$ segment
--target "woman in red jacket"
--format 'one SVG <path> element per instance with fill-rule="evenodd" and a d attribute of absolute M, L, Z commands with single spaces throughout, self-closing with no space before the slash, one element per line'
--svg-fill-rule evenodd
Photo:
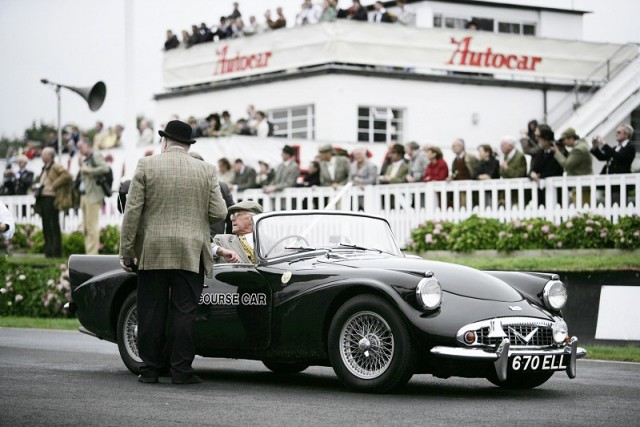
<path fill-rule="evenodd" d="M 438 181 L 443 181 L 447 179 L 449 173 L 448 166 L 444 160 L 442 152 L 438 147 L 429 147 L 427 150 L 427 156 L 429 160 L 429 164 L 428 164 L 422 179 L 423 182 Z"/>

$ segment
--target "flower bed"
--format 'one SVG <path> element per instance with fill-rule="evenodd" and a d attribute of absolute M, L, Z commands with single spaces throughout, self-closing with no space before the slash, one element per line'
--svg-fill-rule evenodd
<path fill-rule="evenodd" d="M 456 252 L 469 252 L 487 249 L 494 249 L 501 252 L 510 252 L 520 250 L 547 249 L 605 249 L 612 248 L 628 250 L 640 249 L 640 216 L 624 217 L 615 225 L 602 216 L 590 214 L 580 214 L 558 225 L 543 219 L 532 219 L 502 223 L 497 220 L 482 218 L 475 215 L 457 224 L 437 221 L 424 223 L 412 231 L 412 239 L 406 243 L 407 249 L 418 253 L 436 250 L 444 250 Z"/>

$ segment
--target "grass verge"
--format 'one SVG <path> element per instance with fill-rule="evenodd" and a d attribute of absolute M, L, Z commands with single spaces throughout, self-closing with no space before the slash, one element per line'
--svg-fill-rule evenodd
<path fill-rule="evenodd" d="M 635 362 L 640 362 L 640 346 L 627 345 L 625 346 L 613 346 L 591 345 L 582 346 L 587 349 L 588 352 L 587 359 L 595 359 L 616 361 Z"/>
<path fill-rule="evenodd" d="M 42 318 L 16 317 L 9 316 L 7 317 L 0 317 L 0 327 L 29 328 L 50 329 L 77 330 L 80 325 L 79 321 L 75 318 L 69 319 L 56 318 L 52 319 Z M 595 359 L 615 361 L 637 362 L 640 363 L 640 346 L 631 346 L 633 345 L 621 346 L 584 345 L 588 352 L 587 359 Z"/>
<path fill-rule="evenodd" d="M 587 271 L 609 270 L 640 269 L 640 257 L 636 254 L 623 254 L 619 255 L 562 255 L 551 257 L 512 258 L 506 257 L 479 257 L 462 255 L 453 257 L 436 257 L 428 259 L 459 264 L 483 270 L 508 270 L 531 271 L 552 271 L 556 272 L 569 271 Z"/>
<path fill-rule="evenodd" d="M 50 329 L 73 330 L 78 330 L 80 324 L 77 318 L 37 318 L 27 317 L 5 316 L 0 316 L 0 327 L 27 328 Z"/>

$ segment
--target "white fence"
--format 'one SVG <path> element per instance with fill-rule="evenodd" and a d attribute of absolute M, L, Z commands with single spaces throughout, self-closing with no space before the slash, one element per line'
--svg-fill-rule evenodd
<path fill-rule="evenodd" d="M 349 211 L 361 210 L 387 218 L 401 246 L 410 238 L 411 229 L 428 220 L 462 221 L 474 214 L 484 217 L 494 218 L 504 222 L 520 219 L 541 217 L 559 223 L 578 213 L 589 212 L 604 216 L 616 223 L 621 216 L 640 215 L 640 174 L 622 174 L 548 178 L 540 185 L 527 179 L 505 179 L 485 181 L 461 181 L 370 186 L 335 189 L 328 187 L 302 188 L 289 188 L 273 195 L 266 195 L 259 188 L 234 193 L 234 201 L 250 199 L 260 202 L 266 211 L 275 210 L 326 208 Z M 41 225 L 40 218 L 32 213 L 33 196 L 6 196 L 0 198 L 9 208 L 18 223 L 28 223 Z M 117 209 L 115 193 L 106 203 L 100 218 L 101 226 L 120 224 L 122 216 Z M 67 215 L 60 214 L 63 231 L 69 232 L 82 229 L 82 213 L 71 210 Z"/>

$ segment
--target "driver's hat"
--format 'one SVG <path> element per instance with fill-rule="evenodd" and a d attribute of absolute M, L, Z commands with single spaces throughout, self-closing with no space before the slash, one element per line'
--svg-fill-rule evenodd
<path fill-rule="evenodd" d="M 259 203 L 250 200 L 246 200 L 233 205 L 228 208 L 228 213 L 231 214 L 235 212 L 242 211 L 247 211 L 255 214 L 259 214 L 263 212 L 263 207 Z"/>

